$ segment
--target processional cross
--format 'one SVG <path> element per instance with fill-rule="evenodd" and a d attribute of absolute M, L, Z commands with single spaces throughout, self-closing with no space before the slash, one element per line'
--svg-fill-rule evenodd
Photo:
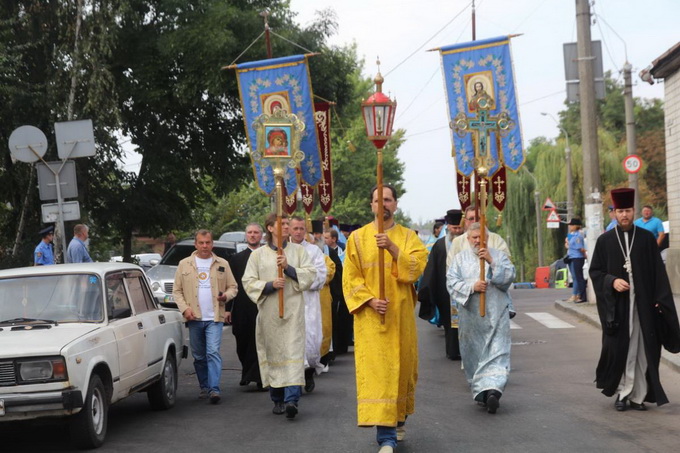
<path fill-rule="evenodd" d="M 505 136 L 514 125 L 506 111 L 495 116 L 490 114 L 490 110 L 495 109 L 495 102 L 488 94 L 484 93 L 471 100 L 471 107 L 476 113 L 476 117 L 468 117 L 465 112 L 459 112 L 449 126 L 462 138 L 469 133 L 473 134 L 475 177 L 479 182 L 480 192 L 477 196 L 477 207 L 479 214 L 481 229 L 481 247 L 486 248 L 486 214 L 488 173 L 496 162 L 490 152 L 490 133 L 496 132 L 498 154 L 501 155 L 500 144 L 500 136 Z M 480 316 L 485 317 L 485 293 L 480 293 Z M 480 280 L 485 281 L 485 260 L 480 258 Z"/>

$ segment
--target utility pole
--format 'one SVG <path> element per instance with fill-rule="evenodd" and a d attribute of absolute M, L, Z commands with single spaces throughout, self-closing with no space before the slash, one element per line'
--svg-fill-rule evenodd
<path fill-rule="evenodd" d="M 627 60 L 623 67 L 624 79 L 624 99 L 625 113 L 626 129 L 627 155 L 631 155 L 636 154 L 636 134 L 634 114 L 634 103 L 632 89 L 632 79 L 631 74 L 632 66 Z M 640 197 L 638 187 L 638 173 L 628 173 L 629 188 L 635 189 L 634 210 L 635 215 L 639 214 L 640 204 Z"/>
<path fill-rule="evenodd" d="M 585 205 L 584 213 L 587 220 L 587 232 L 586 241 L 588 254 L 592 254 L 598 237 L 603 230 L 601 193 L 602 189 L 600 174 L 595 99 L 594 72 L 593 68 L 594 56 L 592 50 L 591 34 L 590 30 L 591 22 L 591 17 L 589 0 L 575 0 L 576 7 L 577 41 L 581 127 L 583 158 L 583 173 L 584 185 L 583 190 Z M 588 284 L 588 300 L 595 301 L 595 295 L 590 278 Z"/>

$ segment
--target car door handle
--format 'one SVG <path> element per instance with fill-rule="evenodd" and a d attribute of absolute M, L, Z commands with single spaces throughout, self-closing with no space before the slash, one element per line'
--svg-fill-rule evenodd
<path fill-rule="evenodd" d="M 142 322 L 139 322 L 138 321 L 137 326 L 139 330 L 143 330 L 144 327 Z"/>
<path fill-rule="evenodd" d="M 162 314 L 161 313 L 158 317 L 158 318 L 160 322 L 160 324 L 165 324 L 166 320 L 164 315 Z"/>

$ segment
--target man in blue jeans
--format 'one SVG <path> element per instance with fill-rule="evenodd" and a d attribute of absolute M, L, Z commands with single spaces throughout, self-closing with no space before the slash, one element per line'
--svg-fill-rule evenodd
<path fill-rule="evenodd" d="M 587 301 L 586 290 L 586 283 L 583 274 L 583 267 L 585 262 L 586 254 L 584 235 L 581 230 L 582 223 L 580 219 L 576 218 L 572 218 L 568 225 L 569 232 L 565 241 L 565 246 L 567 249 L 567 255 L 570 260 L 570 269 L 573 279 L 573 296 L 569 300 L 579 304 Z"/>
<path fill-rule="evenodd" d="M 218 404 L 221 398 L 219 384 L 221 376 L 221 363 L 220 348 L 225 315 L 225 303 L 236 296 L 238 287 L 227 261 L 212 253 L 213 245 L 212 234 L 207 230 L 198 230 L 195 236 L 195 252 L 190 256 L 180 261 L 175 276 L 173 291 L 173 297 L 188 324 L 192 354 L 196 373 L 200 387 L 199 398 L 209 398 L 212 404 Z"/>

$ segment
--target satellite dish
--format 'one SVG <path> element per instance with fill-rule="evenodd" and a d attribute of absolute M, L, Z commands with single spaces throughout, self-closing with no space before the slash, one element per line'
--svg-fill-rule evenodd
<path fill-rule="evenodd" d="M 15 159 L 22 162 L 30 163 L 38 161 L 46 154 L 48 145 L 46 136 L 41 130 L 33 126 L 25 125 L 14 130 L 10 136 L 9 141 L 9 146 L 10 152 Z"/>

